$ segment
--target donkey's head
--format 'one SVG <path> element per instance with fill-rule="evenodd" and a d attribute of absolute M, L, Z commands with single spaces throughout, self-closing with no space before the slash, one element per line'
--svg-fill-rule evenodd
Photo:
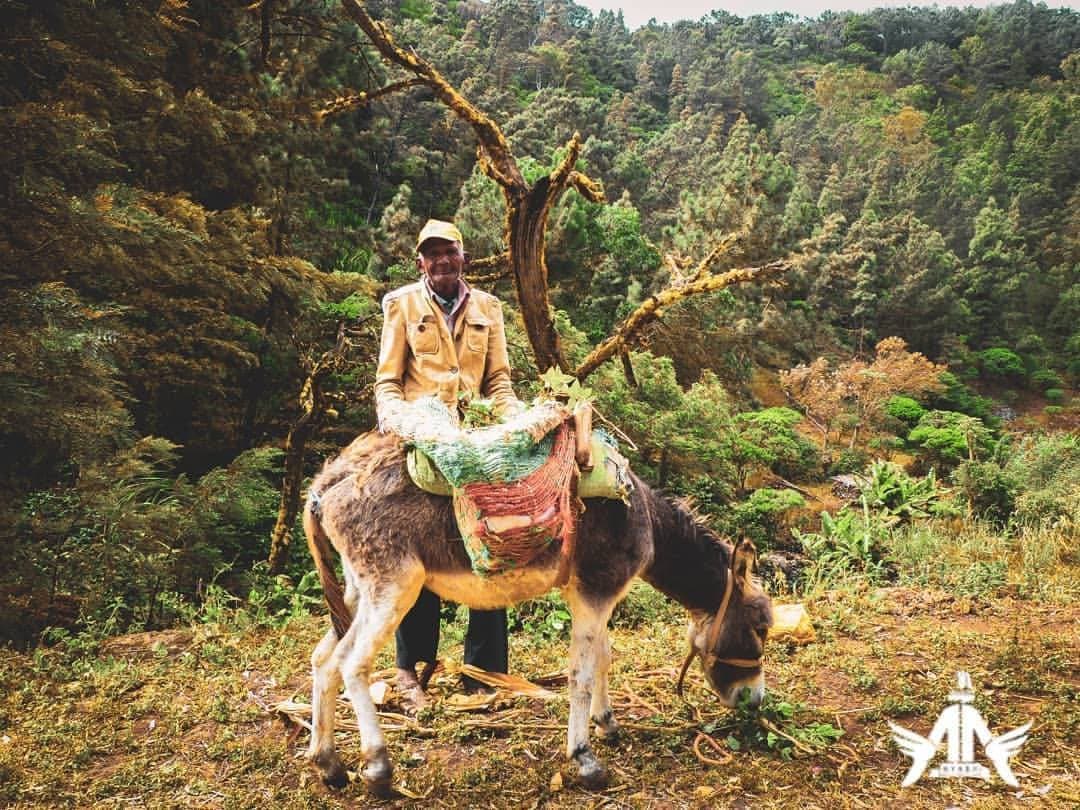
<path fill-rule="evenodd" d="M 766 637 L 773 620 L 771 601 L 753 575 L 757 556 L 754 544 L 749 539 L 744 539 L 732 550 L 720 606 L 715 613 L 692 614 L 689 629 L 691 657 L 699 656 L 708 683 L 726 706 L 734 707 L 743 688 L 748 688 L 752 705 L 757 706 L 765 693 L 762 659 Z"/>

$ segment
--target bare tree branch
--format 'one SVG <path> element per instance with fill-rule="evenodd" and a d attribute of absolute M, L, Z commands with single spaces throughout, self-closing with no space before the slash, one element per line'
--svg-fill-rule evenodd
<path fill-rule="evenodd" d="M 478 275 L 470 275 L 466 276 L 466 280 L 471 284 L 477 285 L 484 284 L 489 284 L 510 277 L 511 273 L 510 267 L 506 267 L 488 274 Z"/>
<path fill-rule="evenodd" d="M 342 95 L 325 103 L 323 107 L 314 113 L 316 125 L 321 125 L 328 116 L 334 115 L 367 105 L 381 97 L 413 87 L 425 84 L 421 79 L 414 78 L 392 83 L 376 90 L 353 93 Z"/>
<path fill-rule="evenodd" d="M 470 260 L 469 266 L 471 270 L 481 270 L 503 266 L 509 263 L 510 259 L 509 251 L 489 256 L 480 259 Z"/>
<path fill-rule="evenodd" d="M 491 283 L 506 278 L 511 275 L 510 252 L 506 252 L 499 254 L 493 255 L 469 262 L 470 271 L 496 268 L 492 272 L 484 274 L 469 273 L 465 279 L 471 284 L 482 284 Z"/>
<path fill-rule="evenodd" d="M 603 189 L 601 185 L 585 175 L 575 170 L 570 172 L 567 182 L 568 185 L 576 190 L 584 197 L 591 202 L 597 203 L 601 203 L 605 201 L 605 197 Z"/>
<path fill-rule="evenodd" d="M 644 327 L 662 317 L 664 309 L 681 300 L 701 293 L 717 291 L 734 285 L 767 280 L 786 272 L 791 266 L 790 260 L 784 259 L 756 267 L 729 270 L 719 275 L 706 275 L 682 286 L 666 289 L 649 297 L 616 328 L 614 332 L 589 354 L 572 374 L 582 380 L 634 341 Z M 722 252 L 722 246 L 718 246 L 698 265 L 706 267 L 717 259 Z"/>
<path fill-rule="evenodd" d="M 526 185 L 510 149 L 509 144 L 498 126 L 486 115 L 468 101 L 428 62 L 413 52 L 405 50 L 398 46 L 384 24 L 371 18 L 361 0 L 342 0 L 343 9 L 358 24 L 385 59 L 413 73 L 429 86 L 438 98 L 474 129 L 479 141 L 483 144 L 499 174 L 509 179 L 514 185 L 524 189 Z"/>
<path fill-rule="evenodd" d="M 342 365 L 349 344 L 346 323 L 340 322 L 334 347 L 326 351 L 314 362 L 298 396 L 301 413 L 286 436 L 284 471 L 278 514 L 271 536 L 271 546 L 268 561 L 270 573 L 280 573 L 285 565 L 292 528 L 300 507 L 303 472 L 304 453 L 308 442 L 330 410 L 331 393 L 326 390 L 325 384 L 330 375 Z"/>

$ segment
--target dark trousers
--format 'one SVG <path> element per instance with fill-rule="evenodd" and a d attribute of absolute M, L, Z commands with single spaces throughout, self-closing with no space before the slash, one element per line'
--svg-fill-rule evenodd
<path fill-rule="evenodd" d="M 396 664 L 398 668 L 413 670 L 419 661 L 432 662 L 436 660 L 439 639 L 441 599 L 424 587 L 413 606 L 403 619 L 396 633 Z M 464 662 L 488 671 L 504 673 L 508 672 L 508 638 L 506 609 L 478 610 L 470 609 L 468 627 L 464 643 Z M 467 687 L 477 686 L 475 681 L 464 679 Z"/>

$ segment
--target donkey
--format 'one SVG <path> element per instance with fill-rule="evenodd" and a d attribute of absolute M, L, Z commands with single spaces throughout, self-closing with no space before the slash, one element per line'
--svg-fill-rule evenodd
<path fill-rule="evenodd" d="M 330 610 L 333 627 L 313 650 L 312 736 L 307 755 L 328 785 L 342 788 L 349 780 L 334 743 L 335 699 L 342 682 L 356 714 L 364 763 L 360 773 L 370 790 L 383 796 L 391 791 L 392 768 L 369 689 L 369 676 L 375 655 L 416 600 L 423 585 L 450 601 L 481 609 L 502 608 L 545 593 L 558 584 L 561 552 L 556 542 L 527 567 L 482 577 L 474 574 L 458 532 L 450 499 L 422 492 L 408 479 L 401 440 L 372 433 L 361 437 L 325 466 L 314 480 L 304 512 L 304 528 Z M 725 706 L 734 706 L 743 687 L 755 706 L 764 696 L 762 653 L 772 618 L 771 602 L 752 575 L 756 554 L 749 539 L 733 547 L 697 522 L 688 510 L 660 495 L 635 477 L 629 506 L 618 500 L 590 499 L 581 517 L 567 584 L 561 589 L 572 616 L 569 674 L 569 716 L 566 751 L 585 787 L 605 786 L 608 773 L 589 745 L 590 716 L 602 738 L 611 739 L 620 731 L 610 705 L 607 677 L 611 656 L 607 625 L 613 610 L 638 575 L 688 609 L 690 651 L 679 680 L 694 656 L 700 659 L 707 682 Z M 335 548 L 342 558 L 344 594 L 332 567 Z"/>

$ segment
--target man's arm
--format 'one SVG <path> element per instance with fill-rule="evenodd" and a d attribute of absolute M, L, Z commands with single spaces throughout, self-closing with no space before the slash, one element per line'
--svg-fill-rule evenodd
<path fill-rule="evenodd" d="M 400 303 L 397 299 L 385 296 L 382 303 L 384 318 L 381 336 L 380 351 L 374 386 L 374 395 L 377 415 L 381 426 L 385 416 L 394 405 L 404 400 L 404 389 L 403 384 L 409 349 L 407 335 L 407 327 Z"/>
<path fill-rule="evenodd" d="M 509 409 L 511 413 L 522 407 L 514 392 L 511 384 L 510 369 L 501 303 L 496 299 L 492 305 L 490 314 L 492 322 L 489 332 L 484 378 L 482 388 L 482 395 L 493 400 L 494 409 L 497 414 L 503 414 Z"/>

